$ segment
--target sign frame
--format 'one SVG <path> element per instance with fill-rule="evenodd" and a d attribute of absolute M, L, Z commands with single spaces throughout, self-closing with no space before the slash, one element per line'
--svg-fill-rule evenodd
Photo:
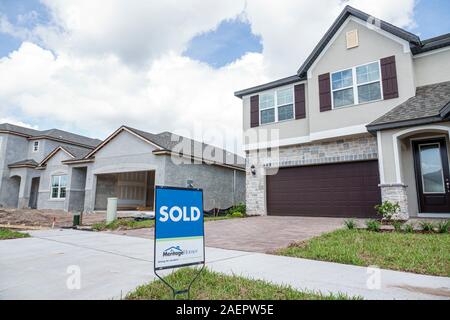
<path fill-rule="evenodd" d="M 203 271 L 205 267 L 205 238 L 204 217 L 203 202 L 204 200 L 203 189 L 199 188 L 188 188 L 168 186 L 163 186 L 155 185 L 154 190 L 154 207 L 155 213 L 154 236 L 154 272 L 157 277 L 172 290 L 174 299 L 178 294 L 188 294 L 188 300 L 190 297 L 190 289 L 193 283 Z M 202 244 L 203 256 L 203 260 L 201 261 L 190 263 L 185 263 L 183 264 L 159 267 L 156 266 L 157 261 L 156 257 L 157 229 L 157 222 L 158 214 L 156 206 L 157 200 L 158 189 L 170 190 L 174 190 L 193 191 L 201 192 L 202 214 L 202 229 L 203 239 Z M 189 284 L 187 289 L 179 290 L 176 289 L 157 273 L 157 271 L 187 267 L 196 265 L 202 265 L 202 267 Z"/>

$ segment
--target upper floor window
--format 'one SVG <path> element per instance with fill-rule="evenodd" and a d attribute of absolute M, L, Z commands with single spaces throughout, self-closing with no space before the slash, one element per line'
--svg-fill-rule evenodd
<path fill-rule="evenodd" d="M 56 175 L 52 177 L 51 194 L 51 198 L 54 199 L 63 199 L 67 196 L 66 195 L 67 175 Z"/>
<path fill-rule="evenodd" d="M 381 87 L 380 66 L 378 62 L 368 64 L 341 71 L 333 73 L 331 77 L 332 84 L 333 108 L 337 108 L 352 105 L 379 100 L 382 98 Z"/>
<path fill-rule="evenodd" d="M 39 141 L 34 141 L 33 144 L 33 152 L 38 152 L 39 150 Z"/>
<path fill-rule="evenodd" d="M 259 95 L 260 123 L 263 124 L 271 123 L 280 121 L 289 120 L 294 118 L 293 103 L 293 88 L 289 87 L 270 92 L 263 93 Z"/>

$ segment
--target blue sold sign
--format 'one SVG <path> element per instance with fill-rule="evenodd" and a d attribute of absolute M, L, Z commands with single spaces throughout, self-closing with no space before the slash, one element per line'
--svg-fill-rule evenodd
<path fill-rule="evenodd" d="M 155 192 L 155 269 L 157 270 L 199 264 L 204 263 L 204 233 L 203 200 L 203 192 L 199 189 L 191 189 L 156 186 Z"/>

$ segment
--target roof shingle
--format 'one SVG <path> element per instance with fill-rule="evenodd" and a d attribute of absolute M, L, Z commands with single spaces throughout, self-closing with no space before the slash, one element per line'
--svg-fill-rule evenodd
<path fill-rule="evenodd" d="M 368 125 L 367 128 L 371 131 L 375 131 L 383 128 L 394 127 L 398 127 L 403 124 L 407 125 L 411 120 L 422 124 L 425 119 L 429 122 L 435 122 L 444 120 L 441 112 L 450 102 L 450 81 L 425 86 L 417 87 L 415 96 L 407 100 Z"/>

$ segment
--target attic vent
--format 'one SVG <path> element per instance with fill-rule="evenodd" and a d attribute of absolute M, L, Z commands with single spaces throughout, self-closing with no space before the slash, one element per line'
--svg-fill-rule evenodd
<path fill-rule="evenodd" d="M 359 44 L 358 31 L 357 29 L 349 31 L 346 34 L 347 49 L 358 47 Z"/>

